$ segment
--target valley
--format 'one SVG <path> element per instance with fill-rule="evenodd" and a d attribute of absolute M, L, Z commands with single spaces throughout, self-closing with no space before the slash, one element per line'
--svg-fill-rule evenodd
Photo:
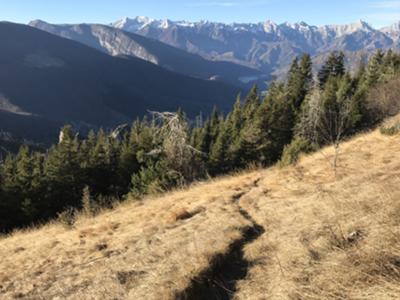
<path fill-rule="evenodd" d="M 207 116 L 216 105 L 221 111 L 227 111 L 242 88 L 220 82 L 199 79 L 172 72 L 135 57 L 113 57 L 73 41 L 55 36 L 29 26 L 2 22 L 0 26 L 0 37 L 5 44 L 0 50 L 0 90 L 2 98 L 7 99 L 8 106 L 2 105 L 0 111 L 7 118 L 1 118 L 0 123 L 3 130 L 13 134 L 17 138 L 23 138 L 40 143 L 56 142 L 59 130 L 63 124 L 72 124 L 82 132 L 98 128 L 112 128 L 124 123 L 130 123 L 137 118 L 142 118 L 149 110 L 166 111 L 175 111 L 181 108 L 192 118 L 203 112 Z M 46 132 L 50 130 L 51 134 L 41 139 L 43 126 L 47 127 Z M 26 123 L 30 124 L 28 130 L 24 127 Z M 10 127 L 10 119 L 13 123 Z"/>

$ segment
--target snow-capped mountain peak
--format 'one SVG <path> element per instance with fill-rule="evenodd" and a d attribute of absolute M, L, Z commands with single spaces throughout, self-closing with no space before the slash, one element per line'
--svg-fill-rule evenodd
<path fill-rule="evenodd" d="M 268 20 L 263 23 L 263 28 L 265 32 L 272 33 L 277 31 L 278 27 L 278 25 L 274 22 L 270 20 Z"/>
<path fill-rule="evenodd" d="M 142 23 L 146 23 L 148 24 L 154 21 L 155 20 L 145 16 L 137 16 L 135 19 L 135 21 Z M 126 18 L 126 19 L 130 20 L 127 18 Z"/>
<path fill-rule="evenodd" d="M 171 25 L 175 24 L 173 22 L 167 19 L 165 20 L 163 20 L 159 25 L 159 27 L 163 29 L 168 29 Z"/>
<path fill-rule="evenodd" d="M 114 28 L 122 29 L 133 32 L 141 29 L 153 23 L 155 20 L 148 17 L 142 16 L 138 16 L 132 19 L 128 17 L 126 17 L 116 22 L 111 24 Z"/>
<path fill-rule="evenodd" d="M 328 36 L 332 36 L 336 38 L 346 35 L 354 33 L 358 31 L 368 32 L 372 32 L 376 30 L 370 26 L 367 22 L 360 20 L 356 22 L 351 24 L 341 25 L 326 25 L 319 28 L 319 30 L 323 35 Z"/>
<path fill-rule="evenodd" d="M 387 27 L 381 28 L 383 29 L 379 30 L 391 38 L 395 40 L 396 40 L 400 39 L 400 21 L 397 22 Z"/>
<path fill-rule="evenodd" d="M 126 30 L 128 31 L 137 32 L 147 27 L 162 29 L 167 29 L 173 26 L 191 28 L 203 28 L 205 27 L 217 29 L 225 29 L 231 31 L 242 31 L 257 32 L 262 31 L 266 33 L 274 33 L 279 34 L 279 30 L 287 30 L 289 29 L 297 31 L 301 34 L 307 34 L 310 32 L 319 32 L 323 38 L 336 38 L 359 31 L 368 32 L 377 31 L 366 22 L 361 20 L 351 24 L 341 25 L 327 25 L 319 27 L 310 25 L 303 21 L 296 23 L 292 23 L 286 22 L 279 25 L 269 20 L 262 23 L 238 23 L 228 24 L 205 21 L 193 22 L 183 21 L 157 20 L 142 16 L 134 18 L 125 18 L 116 22 L 111 25 L 117 28 Z M 391 27 L 385 28 L 386 31 L 390 31 L 394 25 Z M 400 24 L 397 24 L 398 29 L 400 29 Z"/>

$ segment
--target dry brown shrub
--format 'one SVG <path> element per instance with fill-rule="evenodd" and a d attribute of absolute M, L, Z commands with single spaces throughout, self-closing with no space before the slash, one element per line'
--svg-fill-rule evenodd
<path fill-rule="evenodd" d="M 377 121 L 381 120 L 384 118 L 394 116 L 400 111 L 400 78 L 396 78 L 391 80 L 386 83 L 381 84 L 371 89 L 367 98 L 367 108 L 370 113 L 372 118 Z"/>

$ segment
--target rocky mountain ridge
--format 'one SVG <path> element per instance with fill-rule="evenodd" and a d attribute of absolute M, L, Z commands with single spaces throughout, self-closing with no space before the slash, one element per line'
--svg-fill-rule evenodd
<path fill-rule="evenodd" d="M 279 77 L 283 75 L 294 58 L 303 53 L 308 53 L 312 55 L 318 68 L 329 51 L 344 51 L 349 58 L 350 69 L 356 68 L 362 59 L 369 56 L 377 49 L 393 49 L 398 50 L 400 46 L 400 22 L 381 29 L 376 29 L 364 21 L 360 20 L 352 24 L 315 26 L 307 24 L 306 22 L 277 24 L 271 21 L 255 23 L 235 23 L 229 24 L 205 21 L 193 22 L 162 20 L 157 20 L 145 17 L 137 17 L 133 19 L 126 18 L 110 24 L 116 28 L 153 38 L 173 46 L 204 57 L 213 60 L 233 62 L 258 69 L 268 74 L 273 74 Z"/>
<path fill-rule="evenodd" d="M 29 25 L 38 29 L 69 39 L 79 42 L 113 56 L 126 56 L 139 58 L 160 66 L 166 69 L 192 77 L 209 80 L 218 80 L 226 82 L 230 84 L 246 87 L 251 82 L 245 78 L 264 78 L 262 72 L 254 68 L 240 65 L 230 62 L 214 61 L 208 60 L 200 56 L 166 44 L 156 40 L 105 25 L 97 24 L 83 24 L 61 25 L 50 24 L 41 20 L 36 20 L 29 23 Z"/>

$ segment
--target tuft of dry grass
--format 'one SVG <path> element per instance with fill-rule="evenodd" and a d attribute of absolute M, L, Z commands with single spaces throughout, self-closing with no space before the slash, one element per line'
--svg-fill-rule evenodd
<path fill-rule="evenodd" d="M 328 147 L 319 152 L 302 158 L 296 166 L 252 171 L 234 176 L 229 176 L 206 183 L 199 183 L 187 189 L 148 199 L 123 203 L 111 211 L 106 211 L 92 219 L 81 215 L 71 229 L 56 222 L 40 228 L 22 231 L 0 239 L 0 299 L 26 298 L 30 299 L 177 299 L 202 274 L 206 274 L 215 260 L 232 250 L 232 245 L 239 245 L 247 270 L 236 281 L 229 297 L 239 299 L 400 299 L 400 136 L 385 136 L 376 131 L 360 135 L 343 145 L 339 158 L 338 174 L 336 178 L 329 161 L 334 149 Z M 255 225 L 265 230 L 243 243 L 245 232 Z M 232 261 L 222 262 L 227 271 L 230 263 L 235 264 L 236 255 L 229 255 Z"/>

